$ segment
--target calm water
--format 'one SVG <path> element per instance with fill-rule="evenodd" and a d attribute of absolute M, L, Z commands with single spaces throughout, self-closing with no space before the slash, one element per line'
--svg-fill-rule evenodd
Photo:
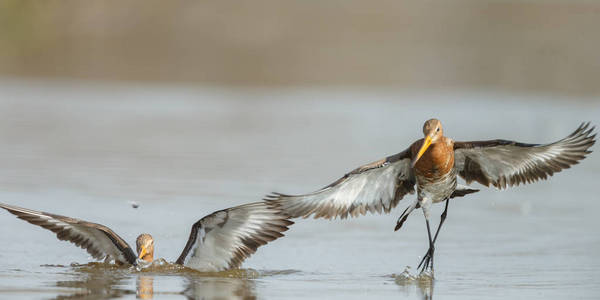
<path fill-rule="evenodd" d="M 421 135 L 422 122 L 433 116 L 442 120 L 447 135 L 458 140 L 508 138 L 529 142 L 550 142 L 568 134 L 586 119 L 600 125 L 600 103 L 596 100 L 475 92 L 418 92 L 369 90 L 237 89 L 144 85 L 122 85 L 2 80 L 0 90 L 0 201 L 98 222 L 109 226 L 131 243 L 140 232 L 149 232 L 155 236 L 157 256 L 173 262 L 184 246 L 192 223 L 215 210 L 261 199 L 267 192 L 305 193 L 324 186 L 355 167 L 400 151 Z M 310 298 L 349 299 L 380 298 L 490 299 L 525 298 L 533 299 L 600 298 L 600 226 L 597 176 L 600 172 L 600 156 L 595 152 L 581 164 L 560 173 L 548 181 L 504 191 L 487 190 L 450 202 L 449 216 L 436 246 L 436 281 L 405 280 L 399 275 L 409 266 L 411 275 L 428 245 L 422 213 L 413 213 L 400 232 L 392 231 L 397 217 L 410 201 L 405 199 L 390 215 L 373 215 L 345 221 L 298 220 L 285 237 L 270 243 L 244 263 L 245 271 L 214 275 L 200 274 L 162 267 L 145 272 L 99 265 L 85 265 L 92 261 L 85 251 L 58 240 L 50 232 L 30 225 L 5 212 L 0 213 L 0 299 L 112 297 L 135 298 L 137 293 L 167 299 L 203 298 L 210 299 L 303 299 Z M 133 210 L 131 200 L 141 205 Z"/>

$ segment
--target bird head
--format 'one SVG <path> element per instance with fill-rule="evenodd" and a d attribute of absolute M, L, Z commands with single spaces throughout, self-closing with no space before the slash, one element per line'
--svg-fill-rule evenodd
<path fill-rule="evenodd" d="M 417 154 L 414 158 L 412 162 L 412 166 L 414 167 L 416 163 L 421 157 L 429 147 L 431 144 L 437 142 L 443 135 L 443 129 L 441 123 L 438 119 L 431 119 L 427 120 L 423 126 L 424 140 L 422 145 Z"/>
<path fill-rule="evenodd" d="M 152 262 L 153 260 L 154 248 L 154 242 L 153 237 L 149 234 L 144 233 L 144 234 L 139 235 L 136 240 L 136 247 L 137 253 L 139 258 L 148 262 Z"/>

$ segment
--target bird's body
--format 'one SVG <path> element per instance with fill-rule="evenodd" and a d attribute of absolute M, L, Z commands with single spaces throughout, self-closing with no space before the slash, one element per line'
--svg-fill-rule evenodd
<path fill-rule="evenodd" d="M 201 271 L 210 272 L 215 272 L 238 268 L 245 259 L 255 252 L 257 248 L 271 241 L 283 236 L 282 232 L 286 231 L 293 222 L 275 205 L 264 202 L 256 202 L 226 209 L 215 212 L 201 219 L 193 225 L 189 239 L 179 258 L 176 263 Z M 69 217 L 27 209 L 15 206 L 0 203 L 0 207 L 22 219 L 32 224 L 40 226 L 56 233 L 58 239 L 68 241 L 88 251 L 92 257 L 122 264 L 137 265 L 137 258 L 151 263 L 154 258 L 154 240 L 150 234 L 140 234 L 136 240 L 136 246 L 137 256 L 126 242 L 109 228 L 103 225 Z"/>
<path fill-rule="evenodd" d="M 333 183 L 315 192 L 302 195 L 289 195 L 278 193 L 267 195 L 266 200 L 280 205 L 284 212 L 293 217 L 331 218 L 363 215 L 369 212 L 389 213 L 406 194 L 413 194 L 416 186 L 417 199 L 406 208 L 398 220 L 395 230 L 399 229 L 412 211 L 417 208 L 422 208 L 427 226 L 430 247 L 424 258 L 425 262 L 423 270 L 430 266 L 433 270 L 433 261 L 434 243 L 447 214 L 448 200 L 479 191 L 457 183 L 457 177 L 462 177 L 468 184 L 475 180 L 485 186 L 493 186 L 499 189 L 544 179 L 576 163 L 590 153 L 589 149 L 595 142 L 593 128 L 589 128 L 589 124 L 583 124 L 570 135 L 563 139 L 549 144 L 528 144 L 505 140 L 458 142 L 444 136 L 441 122 L 436 119 L 426 121 L 423 127 L 424 138 L 413 143 L 404 151 L 358 168 L 352 171 Z M 436 233 L 433 237 L 429 226 L 430 208 L 431 204 L 446 201 L 446 206 Z"/>
<path fill-rule="evenodd" d="M 444 137 L 441 141 L 436 143 L 432 143 L 430 147 L 415 164 L 414 169 L 417 187 L 417 195 L 421 202 L 426 201 L 430 201 L 436 203 L 443 201 L 449 198 L 455 190 L 457 185 L 457 175 L 454 166 L 454 160 L 453 141 L 448 138 Z M 423 143 L 423 140 L 419 140 L 410 147 L 411 153 L 411 157 L 416 157 Z"/>

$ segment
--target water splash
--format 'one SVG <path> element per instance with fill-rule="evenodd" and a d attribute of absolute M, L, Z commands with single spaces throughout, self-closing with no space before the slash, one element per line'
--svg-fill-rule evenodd
<path fill-rule="evenodd" d="M 432 299 L 433 292 L 434 286 L 434 278 L 432 272 L 428 271 L 421 272 L 416 275 L 411 274 L 411 269 L 408 265 L 403 272 L 397 275 L 392 273 L 391 277 L 394 278 L 395 283 L 403 289 L 407 291 L 414 290 L 419 294 L 421 299 L 425 299 L 429 300 Z"/>
<path fill-rule="evenodd" d="M 126 265 L 119 265 L 114 263 L 100 262 L 90 262 L 85 264 L 71 263 L 70 266 L 78 272 L 87 273 L 111 272 L 122 273 L 129 273 L 133 274 L 138 273 L 152 275 L 182 275 L 192 277 L 212 277 L 225 278 L 254 279 L 266 276 L 286 275 L 301 272 L 296 270 L 268 270 L 260 271 L 252 269 L 236 269 L 217 272 L 204 272 L 200 271 L 167 261 L 162 257 L 151 262 L 147 262 L 139 259 L 136 266 Z M 60 265 L 45 265 L 48 267 L 67 267 Z"/>
<path fill-rule="evenodd" d="M 399 285 L 411 285 L 415 284 L 420 285 L 431 285 L 434 279 L 432 271 L 425 271 L 415 275 L 411 274 L 411 267 L 407 265 L 403 272 L 397 275 L 392 273 L 392 277 L 396 280 L 394 281 Z"/>
<path fill-rule="evenodd" d="M 137 265 L 131 268 L 134 272 L 158 274 L 164 275 L 167 274 L 171 274 L 195 276 L 208 277 L 234 278 L 251 279 L 257 278 L 262 275 L 258 271 L 251 269 L 236 269 L 218 272 L 203 272 L 177 264 L 169 262 L 162 258 L 160 258 L 150 262 L 139 260 Z"/>

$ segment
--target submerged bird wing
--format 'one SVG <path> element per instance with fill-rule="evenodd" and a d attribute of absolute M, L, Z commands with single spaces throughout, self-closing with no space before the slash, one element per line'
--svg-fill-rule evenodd
<path fill-rule="evenodd" d="M 176 263 L 202 271 L 222 271 L 239 267 L 244 260 L 256 251 L 258 247 L 283 236 L 282 232 L 286 231 L 293 222 L 288 220 L 289 216 L 283 213 L 276 205 L 265 202 L 256 202 L 226 209 L 215 212 L 201 219 L 193 225 L 188 241 Z"/>
<path fill-rule="evenodd" d="M 499 189 L 521 184 L 534 182 L 541 179 L 545 179 L 550 176 L 577 163 L 590 153 L 589 149 L 595 142 L 594 126 L 590 128 L 590 123 L 582 123 L 575 131 L 568 136 L 556 142 L 547 144 L 528 144 L 505 140 L 498 140 L 463 142 L 454 142 L 455 158 L 455 167 L 460 175 L 468 183 L 476 181 L 486 186 L 492 185 Z"/>
<path fill-rule="evenodd" d="M 56 233 L 58 239 L 70 242 L 86 250 L 90 255 L 96 259 L 102 259 L 109 256 L 116 261 L 123 263 L 135 264 L 136 260 L 136 255 L 128 244 L 120 237 L 109 228 L 103 225 L 64 216 L 17 207 L 0 203 L 0 207 L 17 216 L 17 217 L 30 223 L 44 228 Z"/>
<path fill-rule="evenodd" d="M 329 219 L 339 217 L 343 219 L 349 215 L 353 217 L 366 214 L 366 212 L 389 213 L 405 195 L 414 193 L 415 177 L 411 165 L 411 154 L 409 149 L 381 160 L 359 167 L 326 187 L 313 193 L 301 195 L 289 195 L 278 193 L 274 193 L 266 196 L 265 200 L 278 204 L 288 214 L 293 217 L 302 217 L 306 218 L 313 214 L 316 218 L 323 217 Z"/>

